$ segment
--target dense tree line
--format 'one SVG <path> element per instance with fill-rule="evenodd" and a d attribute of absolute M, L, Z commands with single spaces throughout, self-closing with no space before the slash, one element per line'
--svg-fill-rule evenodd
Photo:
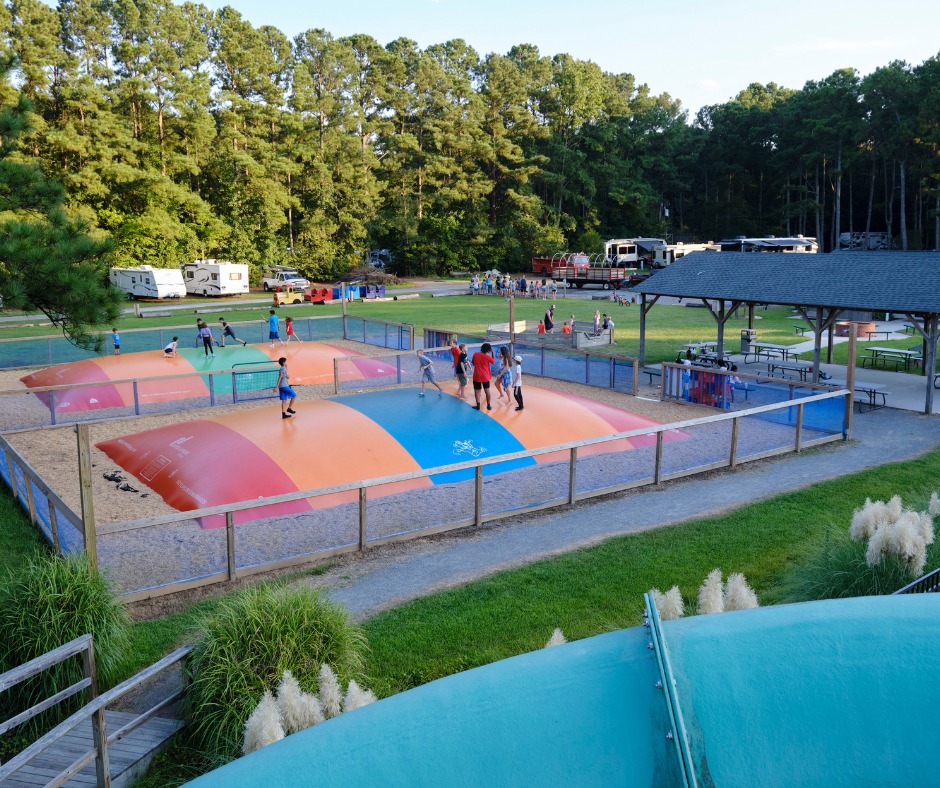
<path fill-rule="evenodd" d="M 461 39 L 422 48 L 402 38 L 383 45 L 367 35 L 338 38 L 314 28 L 290 40 L 273 26 L 254 27 L 229 6 L 217 12 L 191 2 L 175 5 L 167 0 L 61 0 L 55 10 L 39 0 L 9 0 L 0 9 L 4 58 L 16 64 L 2 84 L 4 107 L 27 100 L 32 109 L 10 155 L 65 185 L 69 215 L 112 243 L 112 263 L 175 266 L 198 257 L 219 257 L 255 264 L 290 262 L 320 281 L 341 274 L 370 248 L 390 248 L 404 273 L 524 265 L 532 253 L 571 248 L 598 251 L 604 237 L 650 235 L 705 240 L 736 234 L 801 233 L 817 236 L 831 249 L 840 231 L 889 231 L 908 249 L 937 244 L 940 199 L 940 59 L 914 67 L 896 61 L 865 77 L 846 69 L 797 91 L 752 84 L 729 103 L 706 107 L 690 122 L 678 99 L 652 93 L 629 74 L 612 74 L 562 53 L 549 58 L 528 44 L 482 57 Z"/>

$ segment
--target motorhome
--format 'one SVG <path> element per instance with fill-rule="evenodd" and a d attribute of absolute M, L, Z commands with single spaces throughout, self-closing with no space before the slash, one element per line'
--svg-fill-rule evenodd
<path fill-rule="evenodd" d="M 177 269 L 161 268 L 154 268 L 149 265 L 142 265 L 138 267 L 128 268 L 112 267 L 109 271 L 109 280 L 112 285 L 126 293 L 130 299 L 143 298 L 157 299 L 180 298 L 186 296 L 186 290 L 181 272 Z"/>
<path fill-rule="evenodd" d="M 818 253 L 818 244 L 815 238 L 798 235 L 793 237 L 777 237 L 773 236 L 755 237 L 736 236 L 730 239 L 725 239 L 718 242 L 721 251 L 804 253 Z"/>
<path fill-rule="evenodd" d="M 665 240 L 658 238 L 634 238 L 630 239 L 612 239 L 605 242 L 604 259 L 608 264 L 626 267 L 641 267 L 652 260 L 654 246 L 665 244 Z"/>
<path fill-rule="evenodd" d="M 680 259 L 690 252 L 697 251 L 718 251 L 719 247 L 715 244 L 708 243 L 690 244 L 679 243 L 677 244 L 657 244 L 653 248 L 652 268 L 657 269 L 664 268 L 676 260 Z"/>
<path fill-rule="evenodd" d="M 249 293 L 249 270 L 247 264 L 239 264 L 213 259 L 205 259 L 182 265 L 181 270 L 187 293 L 209 297 L 244 294 Z"/>

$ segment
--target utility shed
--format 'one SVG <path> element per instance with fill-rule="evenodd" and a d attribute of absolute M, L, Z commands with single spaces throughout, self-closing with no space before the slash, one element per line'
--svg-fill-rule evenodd
<path fill-rule="evenodd" d="M 773 254 L 704 251 L 690 253 L 634 288 L 641 298 L 639 363 L 645 363 L 645 317 L 661 295 L 718 302 L 718 310 L 707 304 L 718 325 L 719 353 L 723 348 L 725 322 L 738 307 L 748 305 L 752 328 L 754 304 L 788 305 L 797 309 L 814 330 L 814 380 L 818 374 L 822 333 L 831 329 L 839 315 L 847 310 L 895 312 L 906 315 L 925 341 L 924 370 L 928 370 L 925 413 L 931 413 L 940 309 L 940 252 L 840 252 L 836 254 Z"/>

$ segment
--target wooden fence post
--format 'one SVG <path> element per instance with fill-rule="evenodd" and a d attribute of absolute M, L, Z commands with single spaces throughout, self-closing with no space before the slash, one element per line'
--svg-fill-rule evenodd
<path fill-rule="evenodd" d="M 89 566 L 92 570 L 96 570 L 98 565 L 97 555 L 96 530 L 94 511 L 91 462 L 90 453 L 89 428 L 87 423 L 81 423 L 75 426 L 77 438 L 81 510 L 84 542 L 84 546 Z"/>
<path fill-rule="evenodd" d="M 367 488 L 364 486 L 359 488 L 359 549 L 362 553 L 367 547 Z"/>
<path fill-rule="evenodd" d="M 739 429 L 740 417 L 735 417 L 732 421 L 731 443 L 730 450 L 729 464 L 731 468 L 736 467 L 737 461 L 737 452 L 739 436 Z"/>
<path fill-rule="evenodd" d="M 225 518 L 228 579 L 230 582 L 237 579 L 237 567 L 235 550 L 234 527 L 234 516 L 233 512 L 226 512 Z"/>
<path fill-rule="evenodd" d="M 474 525 L 479 527 L 482 523 L 482 466 L 478 465 L 475 468 L 475 483 L 474 506 Z"/>
<path fill-rule="evenodd" d="M 661 482 L 662 470 L 663 442 L 663 433 L 661 429 L 656 435 L 655 463 L 654 476 L 654 484 L 658 486 Z"/>
<path fill-rule="evenodd" d="M 795 453 L 801 453 L 801 444 L 804 409 L 804 404 L 800 402 L 797 406 L 797 415 L 795 441 Z"/>
<path fill-rule="evenodd" d="M 576 495 L 577 467 L 577 458 L 578 454 L 577 447 L 572 447 L 570 451 L 569 464 L 569 489 L 568 504 L 571 505 L 575 503 Z"/>

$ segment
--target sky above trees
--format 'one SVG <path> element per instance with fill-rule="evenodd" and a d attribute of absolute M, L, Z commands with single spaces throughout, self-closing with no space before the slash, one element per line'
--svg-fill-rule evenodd
<path fill-rule="evenodd" d="M 290 38 L 310 28 L 323 28 L 336 37 L 365 33 L 384 44 L 403 36 L 423 47 L 461 37 L 479 53 L 506 53 L 514 44 L 531 43 L 547 56 L 565 52 L 578 59 L 591 60 L 610 73 L 630 73 L 657 94 L 666 93 L 681 100 L 691 119 L 702 105 L 726 102 L 751 83 L 773 83 L 799 90 L 809 80 L 820 80 L 840 68 L 851 67 L 865 74 L 895 59 L 918 63 L 940 52 L 940 4 L 934 0 L 896 0 L 888 4 L 871 0 L 790 0 L 784 4 L 745 0 L 671 0 L 665 3 L 648 0 L 511 0 L 371 0 L 311 4 L 295 0 L 208 0 L 205 5 L 217 9 L 230 4 L 256 26 L 273 24 Z"/>

